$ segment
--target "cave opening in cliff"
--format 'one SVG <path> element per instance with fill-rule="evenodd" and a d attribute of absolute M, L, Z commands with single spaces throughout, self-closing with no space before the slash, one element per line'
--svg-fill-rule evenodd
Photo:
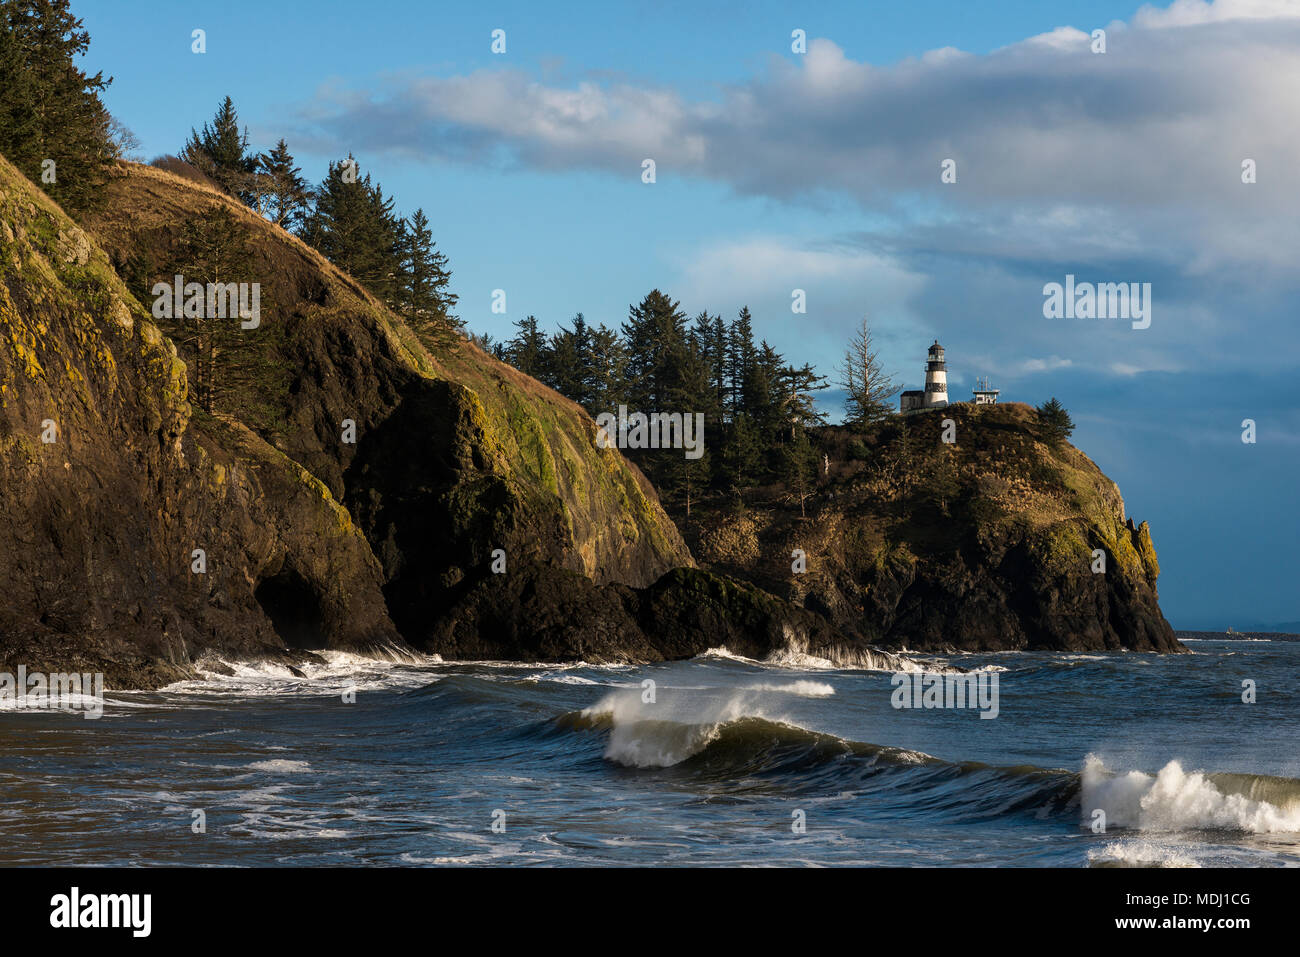
<path fill-rule="evenodd" d="M 274 629 L 288 647 L 301 650 L 316 650 L 325 648 L 323 617 L 318 596 L 311 586 L 295 571 L 286 567 L 275 575 L 260 582 L 255 591 L 255 597 L 270 620 Z"/>

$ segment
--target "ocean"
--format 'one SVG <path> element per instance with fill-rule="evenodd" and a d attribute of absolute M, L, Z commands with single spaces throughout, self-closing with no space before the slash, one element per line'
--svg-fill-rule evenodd
<path fill-rule="evenodd" d="M 330 653 L 300 677 L 277 665 L 235 665 L 235 676 L 211 675 L 154 692 L 107 692 L 102 717 L 5 705 L 0 723 L 0 863 L 114 865 L 687 865 L 1224 866 L 1300 865 L 1300 642 L 1191 641 L 1192 655 L 998 653 L 945 658 L 907 653 L 907 667 L 917 672 L 966 674 L 988 691 L 996 677 L 996 718 L 976 708 L 895 708 L 900 682 L 888 671 L 851 669 L 799 654 L 759 663 L 716 650 L 692 660 L 639 666 L 419 662 L 399 664 Z M 1254 703 L 1243 702 L 1244 682 L 1253 682 Z"/>

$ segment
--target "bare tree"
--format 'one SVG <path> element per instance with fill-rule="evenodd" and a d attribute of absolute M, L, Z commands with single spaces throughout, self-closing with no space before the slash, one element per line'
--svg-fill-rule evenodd
<path fill-rule="evenodd" d="M 846 392 L 846 419 L 851 422 L 866 423 L 882 420 L 892 411 L 892 399 L 898 393 L 898 388 L 883 368 L 873 344 L 868 320 L 864 317 L 845 351 L 844 365 L 836 370 L 840 376 L 838 383 Z"/>

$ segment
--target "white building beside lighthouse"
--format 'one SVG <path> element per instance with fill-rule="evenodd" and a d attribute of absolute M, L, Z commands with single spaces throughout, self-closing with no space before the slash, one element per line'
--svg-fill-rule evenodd
<path fill-rule="evenodd" d="M 940 408 L 949 405 L 944 348 L 935 340 L 928 352 L 924 390 L 905 390 L 900 397 L 900 411 L 905 412 L 929 408 Z"/>
<path fill-rule="evenodd" d="M 994 389 L 990 386 L 988 376 L 982 379 L 977 378 L 976 383 L 976 387 L 972 390 L 973 396 L 973 404 L 978 405 L 989 405 L 996 404 L 1001 390 Z"/>

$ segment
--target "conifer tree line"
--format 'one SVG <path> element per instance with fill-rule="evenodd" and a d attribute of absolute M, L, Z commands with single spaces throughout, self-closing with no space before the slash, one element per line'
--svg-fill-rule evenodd
<path fill-rule="evenodd" d="M 449 337 L 459 326 L 447 257 L 437 247 L 423 208 L 404 218 L 395 212 L 394 201 L 368 173 L 363 176 L 353 156 L 332 164 L 319 187 L 308 184 L 283 138 L 265 153 L 251 150 L 246 129 L 241 130 L 233 100 L 227 95 L 211 120 L 192 133 L 178 157 L 158 157 L 152 164 L 193 176 L 194 171 L 277 225 L 300 235 L 406 319 L 425 339 Z M 86 53 L 90 40 L 82 20 L 71 13 L 68 0 L 0 0 L 0 153 L 74 216 L 95 207 L 116 163 L 138 145 L 133 135 L 113 118 L 100 98 L 113 79 L 81 70 L 75 61 Z"/>
<path fill-rule="evenodd" d="M 692 504 L 713 493 L 743 498 L 748 491 L 767 485 L 805 513 L 825 463 L 815 428 L 827 421 L 815 404 L 814 394 L 830 386 L 810 364 L 792 365 L 765 340 L 755 341 L 751 312 L 744 306 L 731 321 L 705 310 L 690 320 L 675 301 L 656 288 L 629 308 L 628 319 L 617 328 L 588 322 L 582 313 L 549 335 L 532 314 L 514 323 L 515 334 L 504 342 L 480 335 L 471 336 L 485 350 L 581 405 L 593 417 L 620 412 L 704 414 L 704 455 L 688 459 L 681 449 L 622 449 L 668 498 L 684 506 L 688 519 Z M 896 409 L 898 387 L 875 349 L 870 321 L 864 318 L 854 329 L 836 370 L 845 405 L 844 425 L 860 435 L 886 420 L 900 422 L 884 470 L 906 491 L 918 454 L 904 415 Z M 931 497 L 946 516 L 958 487 L 955 465 L 950 454 L 938 457 L 927 480 Z M 1063 405 L 1055 397 L 1035 409 L 1043 437 L 1058 446 L 1070 437 L 1075 425 Z M 849 443 L 850 456 L 865 458 L 867 449 L 860 437 Z"/>
<path fill-rule="evenodd" d="M 112 118 L 100 98 L 113 79 L 87 73 L 76 66 L 76 58 L 86 54 L 90 38 L 81 21 L 69 11 L 69 0 L 0 0 L 0 153 L 72 214 L 93 208 L 116 160 L 129 149 L 133 137 Z"/>
<path fill-rule="evenodd" d="M 617 329 L 588 323 L 582 313 L 552 335 L 541 330 L 534 315 L 517 321 L 512 339 L 494 343 L 489 336 L 477 339 L 492 353 L 583 406 L 590 414 L 617 413 L 621 404 L 631 412 L 704 413 L 706 451 L 699 459 L 687 459 L 681 449 L 624 451 L 648 472 L 657 486 L 689 504 L 708 492 L 737 493 L 767 483 L 779 481 L 795 492 L 812 489 L 818 460 L 806 430 L 826 420 L 814 405 L 814 393 L 828 386 L 810 365 L 793 366 L 765 340 L 756 341 L 751 313 L 744 307 L 731 321 L 705 310 L 691 320 L 670 297 L 656 288 L 629 309 L 628 318 Z"/>
<path fill-rule="evenodd" d="M 269 152 L 258 153 L 250 149 L 247 129 L 241 130 L 233 100 L 227 95 L 210 121 L 192 132 L 179 158 L 272 222 L 300 236 L 404 318 L 424 337 L 442 338 L 462 325 L 452 311 L 458 298 L 449 289 L 451 275 L 446 255 L 437 248 L 428 218 L 422 208 L 405 218 L 395 213 L 395 202 L 352 156 L 330 163 L 325 179 L 314 187 L 303 177 L 283 137 Z M 168 166 L 171 158 L 159 157 L 154 165 Z"/>

